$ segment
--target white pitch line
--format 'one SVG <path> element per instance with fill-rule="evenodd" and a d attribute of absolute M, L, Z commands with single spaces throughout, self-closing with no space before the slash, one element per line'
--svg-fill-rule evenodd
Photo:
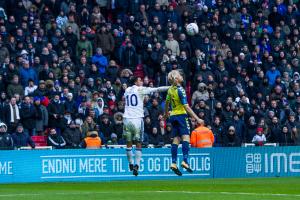
<path fill-rule="evenodd" d="M 127 193 L 135 193 L 133 194 L 140 193 L 167 193 L 188 194 L 205 194 L 210 195 L 208 194 L 223 195 L 231 195 L 252 196 L 267 196 L 294 197 L 300 197 L 300 194 L 283 194 L 277 193 L 279 194 L 273 193 L 258 193 L 238 192 L 204 192 L 198 191 L 200 192 L 194 191 L 106 191 L 108 192 L 103 191 L 99 192 L 95 191 L 96 192 L 65 192 L 51 193 L 51 195 L 65 196 L 66 195 L 79 195 L 100 194 L 111 194 L 120 193 L 118 194 Z M 28 196 L 39 196 L 48 195 L 48 193 L 20 193 L 18 194 L 0 194 L 0 198 L 3 197 L 9 197 Z"/>

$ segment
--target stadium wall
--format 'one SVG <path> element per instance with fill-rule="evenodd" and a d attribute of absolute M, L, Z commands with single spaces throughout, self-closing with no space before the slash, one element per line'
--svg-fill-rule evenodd
<path fill-rule="evenodd" d="M 168 179 L 197 178 L 227 178 L 250 177 L 300 176 L 300 147 L 251 147 L 249 148 L 222 148 L 200 149 L 191 149 L 190 154 L 190 164 L 192 169 L 196 171 L 192 174 L 184 172 L 182 177 L 178 177 L 169 170 L 169 166 L 171 161 L 170 154 L 170 149 L 144 149 L 142 162 L 139 177 L 134 177 L 129 171 L 124 149 L 77 150 L 40 150 L 0 151 L 0 183 L 42 182 L 79 181 L 99 181 L 122 180 Z M 178 158 L 181 159 L 181 154 Z"/>

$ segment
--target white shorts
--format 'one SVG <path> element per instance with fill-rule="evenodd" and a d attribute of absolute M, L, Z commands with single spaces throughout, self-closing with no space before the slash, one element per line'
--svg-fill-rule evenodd
<path fill-rule="evenodd" d="M 124 118 L 123 121 L 124 122 L 123 129 L 123 136 L 125 137 L 127 142 L 137 141 L 138 142 L 142 142 L 144 137 L 143 138 L 144 132 L 144 122 L 143 118 Z"/>

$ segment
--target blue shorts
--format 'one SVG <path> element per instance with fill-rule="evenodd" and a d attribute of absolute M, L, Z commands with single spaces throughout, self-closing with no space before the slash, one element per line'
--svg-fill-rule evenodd
<path fill-rule="evenodd" d="M 180 137 L 184 135 L 189 135 L 190 133 L 190 128 L 188 116 L 185 114 L 181 114 L 183 115 L 175 115 L 170 117 L 170 122 L 172 125 L 172 137 Z"/>

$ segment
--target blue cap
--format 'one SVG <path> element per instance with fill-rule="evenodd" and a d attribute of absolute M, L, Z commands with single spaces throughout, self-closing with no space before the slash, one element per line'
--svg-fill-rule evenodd
<path fill-rule="evenodd" d="M 40 97 L 36 96 L 33 98 L 34 102 L 36 101 L 40 101 L 41 100 Z"/>

